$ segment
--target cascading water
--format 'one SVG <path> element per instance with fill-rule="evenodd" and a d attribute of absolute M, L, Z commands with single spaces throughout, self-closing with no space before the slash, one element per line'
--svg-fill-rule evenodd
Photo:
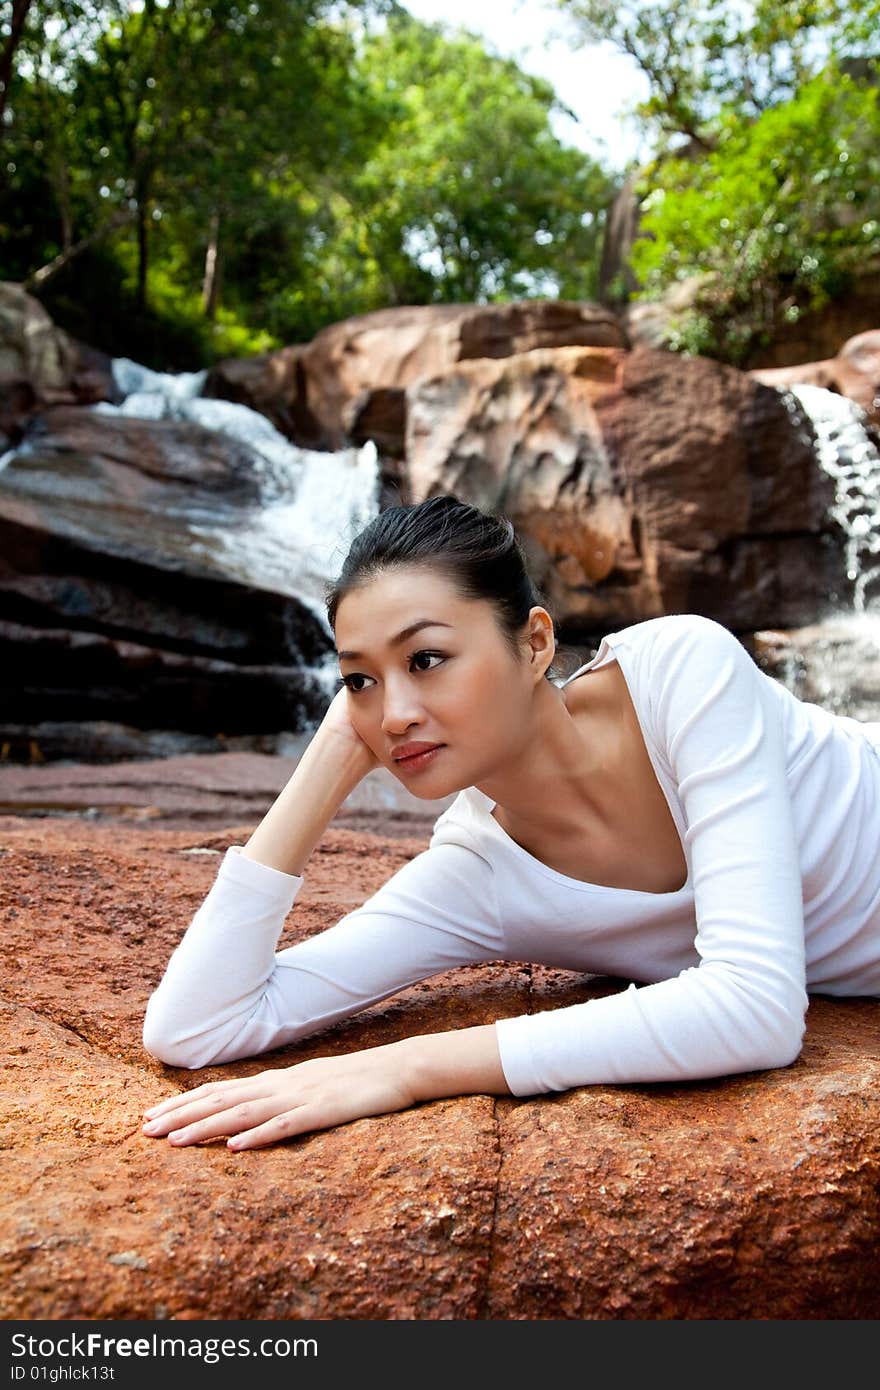
<path fill-rule="evenodd" d="M 114 381 L 125 398 L 119 405 L 101 403 L 92 408 L 100 413 L 119 413 L 147 419 L 182 418 L 233 437 L 249 448 L 253 461 L 252 476 L 259 482 L 260 504 L 254 509 L 217 510 L 215 517 L 205 520 L 206 500 L 198 503 L 198 516 L 179 516 L 192 554 L 206 553 L 227 572 L 251 584 L 293 596 L 310 607 L 332 640 L 323 601 L 323 582 L 337 575 L 350 541 L 378 512 L 380 483 L 377 451 L 373 444 L 332 453 L 305 450 L 291 444 L 264 416 L 240 404 L 200 396 L 208 372 L 168 375 L 153 372 L 126 358 L 113 362 Z M 349 811 L 424 811 L 424 807 L 387 770 L 378 768 L 354 790 L 343 805 Z M 312 735 L 309 731 L 279 735 L 275 751 L 284 756 L 301 756 Z M 312 673 L 329 698 L 335 692 L 338 663 L 333 655 Z M 433 804 L 439 811 L 452 801 L 451 795 Z"/>
<path fill-rule="evenodd" d="M 836 500 L 829 510 L 846 535 L 846 575 L 854 584 L 853 611 L 864 614 L 872 608 L 880 608 L 880 452 L 865 430 L 865 415 L 853 401 L 840 395 L 812 385 L 795 385 L 783 391 L 783 398 L 796 426 L 802 426 L 805 416 L 809 418 L 815 434 L 817 460 L 821 468 L 833 478 L 836 486 Z"/>
<path fill-rule="evenodd" d="M 877 676 L 880 665 L 880 451 L 866 426 L 866 415 L 851 399 L 816 386 L 804 384 L 778 388 L 795 427 L 803 430 L 809 421 L 818 465 L 835 481 L 835 499 L 828 510 L 845 535 L 845 574 L 853 586 L 851 609 L 830 601 L 809 645 L 808 697 L 832 710 L 868 721 L 880 720 Z M 803 694 L 805 653 L 791 653 L 779 676 L 794 693 Z"/>
<path fill-rule="evenodd" d="M 201 395 L 208 372 L 172 374 L 156 373 L 124 357 L 113 361 L 113 379 L 124 398 L 118 406 L 103 402 L 91 408 L 96 412 L 156 420 L 164 418 L 184 419 L 239 440 L 250 451 L 260 499 L 258 507 L 230 511 L 201 500 L 191 514 L 178 518 L 189 536 L 188 547 L 193 556 L 207 555 L 228 574 L 250 584 L 295 597 L 312 610 L 330 637 L 323 602 L 323 583 L 337 574 L 349 541 L 378 513 L 379 461 L 373 443 L 332 453 L 305 450 L 292 444 L 265 416 L 243 405 Z M 313 672 L 328 693 L 332 693 L 337 663 L 333 660 Z"/>

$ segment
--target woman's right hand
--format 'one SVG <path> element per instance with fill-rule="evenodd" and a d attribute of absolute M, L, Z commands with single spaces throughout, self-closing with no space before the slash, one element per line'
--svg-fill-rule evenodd
<path fill-rule="evenodd" d="M 381 766 L 381 762 L 372 752 L 354 728 L 349 717 L 348 690 L 343 686 L 335 694 L 323 718 L 318 733 L 342 740 L 347 748 L 353 747 L 364 763 L 364 774 Z"/>

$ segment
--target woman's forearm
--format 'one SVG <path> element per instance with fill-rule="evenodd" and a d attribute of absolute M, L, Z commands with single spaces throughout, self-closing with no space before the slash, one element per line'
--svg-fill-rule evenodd
<path fill-rule="evenodd" d="M 301 876 L 310 856 L 339 807 L 371 769 L 368 757 L 324 726 L 320 726 L 305 750 L 291 777 L 241 851 L 244 856 L 291 875 Z"/>
<path fill-rule="evenodd" d="M 253 1148 L 360 1118 L 402 1110 L 422 1100 L 471 1094 L 510 1094 L 501 1070 L 493 1024 L 412 1038 L 358 1052 L 313 1058 L 286 1068 L 276 1068 L 240 1078 L 226 1078 L 165 1099 L 146 1112 L 145 1135 L 156 1138 L 167 1136 L 172 1144 L 186 1145 L 229 1134 L 232 1149 Z"/>
<path fill-rule="evenodd" d="M 503 1073 L 494 1023 L 411 1037 L 394 1045 L 399 1054 L 405 1087 L 413 1103 L 429 1099 L 470 1094 L 511 1094 Z"/>

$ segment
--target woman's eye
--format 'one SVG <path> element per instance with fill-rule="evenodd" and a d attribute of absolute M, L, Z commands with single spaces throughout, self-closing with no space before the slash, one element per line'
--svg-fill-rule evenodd
<path fill-rule="evenodd" d="M 436 659 L 443 660 L 443 656 L 439 653 L 425 651 L 421 651 L 414 654 L 411 661 L 416 661 L 420 658 Z M 434 669 L 430 667 L 423 668 L 424 669 Z"/>
<path fill-rule="evenodd" d="M 354 685 L 353 682 L 373 679 L 358 673 L 353 673 L 349 675 L 340 677 L 338 683 L 347 687 L 350 692 L 356 694 L 361 693 L 364 687 Z M 426 651 L 420 651 L 413 654 L 410 660 L 411 664 L 417 662 L 424 657 L 430 660 L 438 660 L 442 662 L 445 658 L 441 653 Z M 423 671 L 434 669 L 430 666 L 420 666 L 416 668 Z"/>

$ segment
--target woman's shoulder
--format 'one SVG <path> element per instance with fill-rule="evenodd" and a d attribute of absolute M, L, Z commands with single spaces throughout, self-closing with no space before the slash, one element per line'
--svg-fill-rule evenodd
<path fill-rule="evenodd" d="M 663 615 L 643 620 L 606 635 L 604 640 L 613 646 L 623 644 L 644 646 L 659 643 L 672 643 L 687 638 L 701 638 L 705 640 L 738 640 L 733 632 L 723 624 L 704 615 L 689 611 Z"/>
<path fill-rule="evenodd" d="M 489 812 L 493 803 L 476 786 L 469 786 L 460 791 L 449 806 L 441 812 L 434 824 L 430 842 L 431 846 L 449 843 L 458 844 L 473 851 L 483 857 L 488 859 L 489 832 L 492 824 Z"/>
<path fill-rule="evenodd" d="M 650 618 L 605 634 L 592 664 L 604 664 L 605 657 L 612 654 L 623 663 L 630 687 L 653 689 L 672 680 L 709 677 L 720 661 L 732 658 L 735 664 L 752 663 L 747 651 L 734 633 L 718 621 L 694 612 L 683 612 Z"/>

